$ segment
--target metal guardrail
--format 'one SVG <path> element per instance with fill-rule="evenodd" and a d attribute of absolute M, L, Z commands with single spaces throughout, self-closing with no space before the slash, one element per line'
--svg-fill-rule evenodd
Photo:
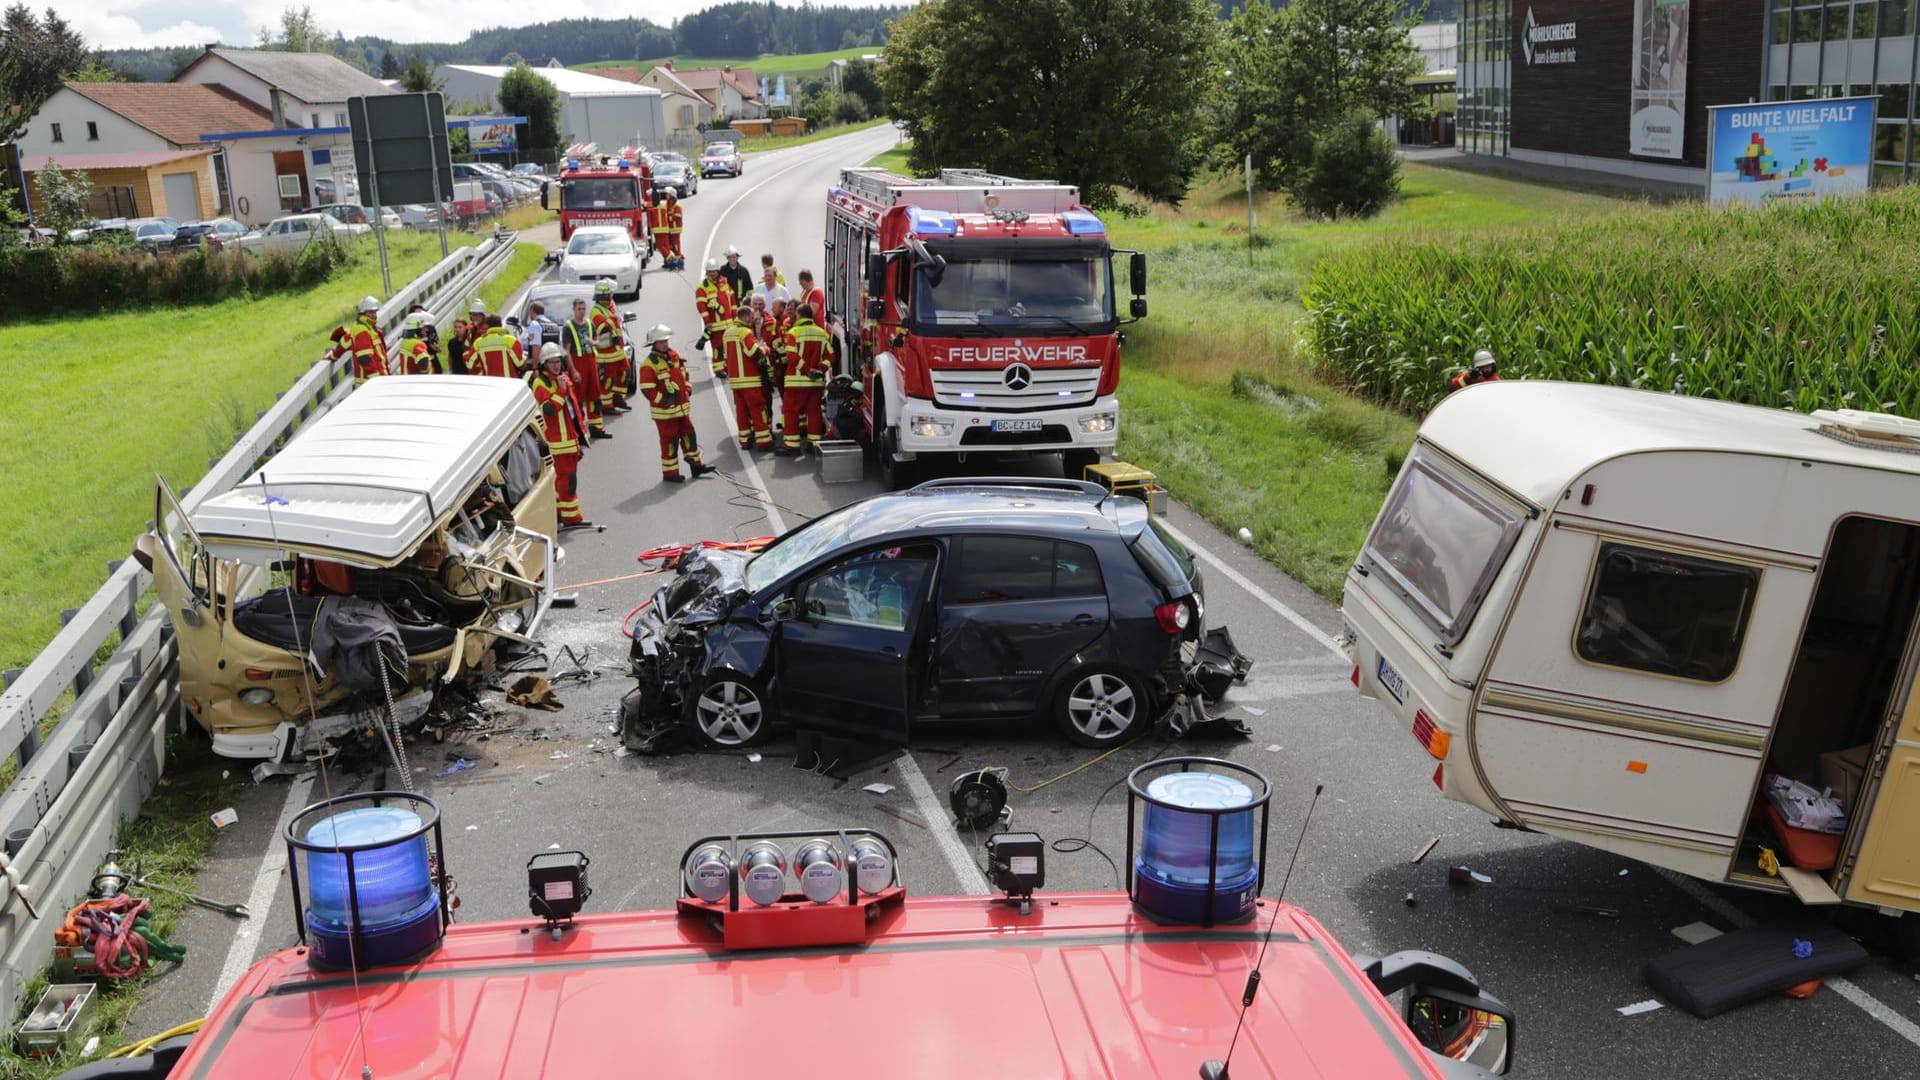
<path fill-rule="evenodd" d="M 53 934 L 74 898 L 83 895 L 122 822 L 135 815 L 164 770 L 167 720 L 187 721 L 180 710 L 178 652 L 170 620 L 158 604 L 141 617 L 138 607 L 152 577 L 130 558 L 111 563 L 108 582 L 81 607 L 63 613 L 64 628 L 24 671 L 9 672 L 0 700 L 0 757 L 17 754 L 21 770 L 0 797 L 0 836 L 6 856 L 40 913 L 38 919 L 0 882 L 0 1007 L 14 1014 L 28 983 L 51 954 Z M 330 409 L 351 392 L 350 360 L 318 361 L 217 461 L 194 487 L 181 493 L 181 507 L 189 513 L 206 498 L 233 486 L 286 444 L 302 425 Z M 396 327 L 414 302 L 422 302 L 439 326 L 464 311 L 470 295 L 503 269 L 516 247 L 512 233 L 498 233 L 475 246 L 461 248 L 400 290 L 378 312 L 382 329 Z M 70 688 L 76 697 L 56 726 L 42 738 L 38 727 Z M 119 641 L 105 661 L 94 660 L 116 634 Z"/>

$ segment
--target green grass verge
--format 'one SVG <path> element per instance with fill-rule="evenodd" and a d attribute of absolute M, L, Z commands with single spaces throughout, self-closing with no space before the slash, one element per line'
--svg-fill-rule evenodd
<path fill-rule="evenodd" d="M 229 775 L 238 771 L 231 761 L 214 756 L 205 739 L 195 734 L 170 737 L 168 769 L 135 819 L 122 825 L 116 838 L 122 866 L 131 872 L 136 868 L 168 886 L 193 890 L 194 874 L 203 866 L 211 849 L 215 831 L 209 815 L 230 804 L 237 784 Z M 94 1059 L 123 1044 L 156 1032 L 125 1033 L 124 1026 L 150 980 L 103 981 L 85 1027 L 71 1042 L 72 1052 L 52 1058 L 21 1058 L 11 1038 L 0 1042 L 0 1075 L 12 1080 L 48 1080 L 88 1059 L 79 1054 L 90 1036 L 100 1039 Z M 152 901 L 150 924 L 161 939 L 169 939 L 179 916 L 191 908 L 188 900 L 157 890 L 134 888 L 127 890 Z M 50 968 L 31 980 L 24 1001 L 28 1009 L 52 981 Z M 44 916 L 60 918 L 45 911 L 49 903 L 62 912 L 82 897 L 39 899 Z M 218 963 L 220 958 L 189 954 L 186 963 Z"/>
<path fill-rule="evenodd" d="M 1546 218 L 1588 217 L 1617 211 L 1618 200 L 1460 171 L 1407 165 L 1401 201 L 1374 220 L 1330 223 L 1302 219 L 1278 196 L 1256 195 L 1256 242 L 1248 248 L 1245 195 L 1234 176 L 1200 183 L 1181 208 L 1151 207 L 1141 216 L 1107 215 L 1115 246 L 1150 251 L 1149 318 L 1127 329 L 1119 457 L 1156 472 L 1175 496 L 1227 531 L 1250 528 L 1259 553 L 1323 596 L 1335 597 L 1416 428 L 1416 420 L 1349 395 L 1317 378 L 1298 348 L 1301 298 L 1320 260 L 1335 252 L 1355 251 L 1360 259 L 1443 229 L 1466 233 Z M 872 162 L 904 170 L 903 150 Z"/>
<path fill-rule="evenodd" d="M 542 267 L 546 250 L 541 245 L 523 241 L 516 244 L 516 250 L 500 273 L 480 289 L 480 297 L 487 305 L 489 311 L 500 311 L 513 294 L 526 279 Z"/>
<path fill-rule="evenodd" d="M 878 155 L 866 161 L 865 166 L 883 168 L 894 174 L 904 176 L 913 176 L 908 161 L 910 149 L 905 143 Z"/>
<path fill-rule="evenodd" d="M 757 152 L 781 149 L 801 145 L 877 127 L 891 122 L 888 118 L 882 117 L 858 123 L 832 126 L 797 136 L 750 137 L 742 140 L 739 147 L 742 152 Z"/>
<path fill-rule="evenodd" d="M 16 360 L 0 366 L 0 393 L 25 406 L 19 422 L 0 426 L 0 469 L 16 479 L 9 498 L 0 503 L 0 546 L 13 554 L 0 562 L 0 668 L 24 667 L 58 631 L 60 610 L 80 606 L 105 581 L 107 561 L 123 558 L 152 514 L 152 478 L 157 471 L 177 487 L 190 486 L 321 353 L 331 328 L 349 320 L 360 296 L 384 293 L 372 244 L 363 244 L 349 270 L 323 285 L 255 299 L 237 298 L 215 304 L 17 323 L 0 329 L 0 353 Z M 441 258 L 436 237 L 403 233 L 389 239 L 391 275 L 397 286 L 409 281 Z M 537 268 L 541 250 L 527 243 L 508 270 Z"/>

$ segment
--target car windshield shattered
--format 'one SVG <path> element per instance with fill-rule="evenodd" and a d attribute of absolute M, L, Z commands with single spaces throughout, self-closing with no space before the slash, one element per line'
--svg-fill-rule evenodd
<path fill-rule="evenodd" d="M 778 542 L 759 553 L 746 567 L 745 583 L 749 591 L 757 592 L 823 553 L 843 543 L 858 521 L 858 503 L 831 512 L 788 534 Z"/>

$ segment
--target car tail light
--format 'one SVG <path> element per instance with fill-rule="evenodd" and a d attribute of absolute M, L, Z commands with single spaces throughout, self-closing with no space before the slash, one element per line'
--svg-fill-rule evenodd
<path fill-rule="evenodd" d="M 1434 720 L 1423 710 L 1416 710 L 1412 732 L 1414 736 L 1435 759 L 1444 761 L 1450 749 L 1451 736 L 1446 731 L 1440 730 Z"/>
<path fill-rule="evenodd" d="M 1186 604 L 1182 601 L 1174 601 L 1154 608 L 1155 617 L 1163 631 L 1171 635 L 1183 632 L 1190 624 L 1190 613 Z"/>
<path fill-rule="evenodd" d="M 1357 664 L 1353 669 L 1350 678 L 1351 684 L 1357 688 L 1361 685 L 1360 673 L 1360 669 Z"/>

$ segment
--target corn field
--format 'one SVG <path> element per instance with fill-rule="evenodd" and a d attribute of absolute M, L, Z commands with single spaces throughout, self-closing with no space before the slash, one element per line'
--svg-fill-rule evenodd
<path fill-rule="evenodd" d="M 1844 407 L 1920 415 L 1920 189 L 1907 187 L 1817 204 L 1754 208 L 1644 207 L 1601 218 L 1525 230 L 1425 236 L 1331 254 L 1321 261 L 1305 294 L 1304 344 L 1318 373 L 1385 404 L 1417 415 L 1445 395 L 1447 379 L 1483 347 L 1497 354 L 1502 376 L 1596 382 L 1796 409 Z"/>

